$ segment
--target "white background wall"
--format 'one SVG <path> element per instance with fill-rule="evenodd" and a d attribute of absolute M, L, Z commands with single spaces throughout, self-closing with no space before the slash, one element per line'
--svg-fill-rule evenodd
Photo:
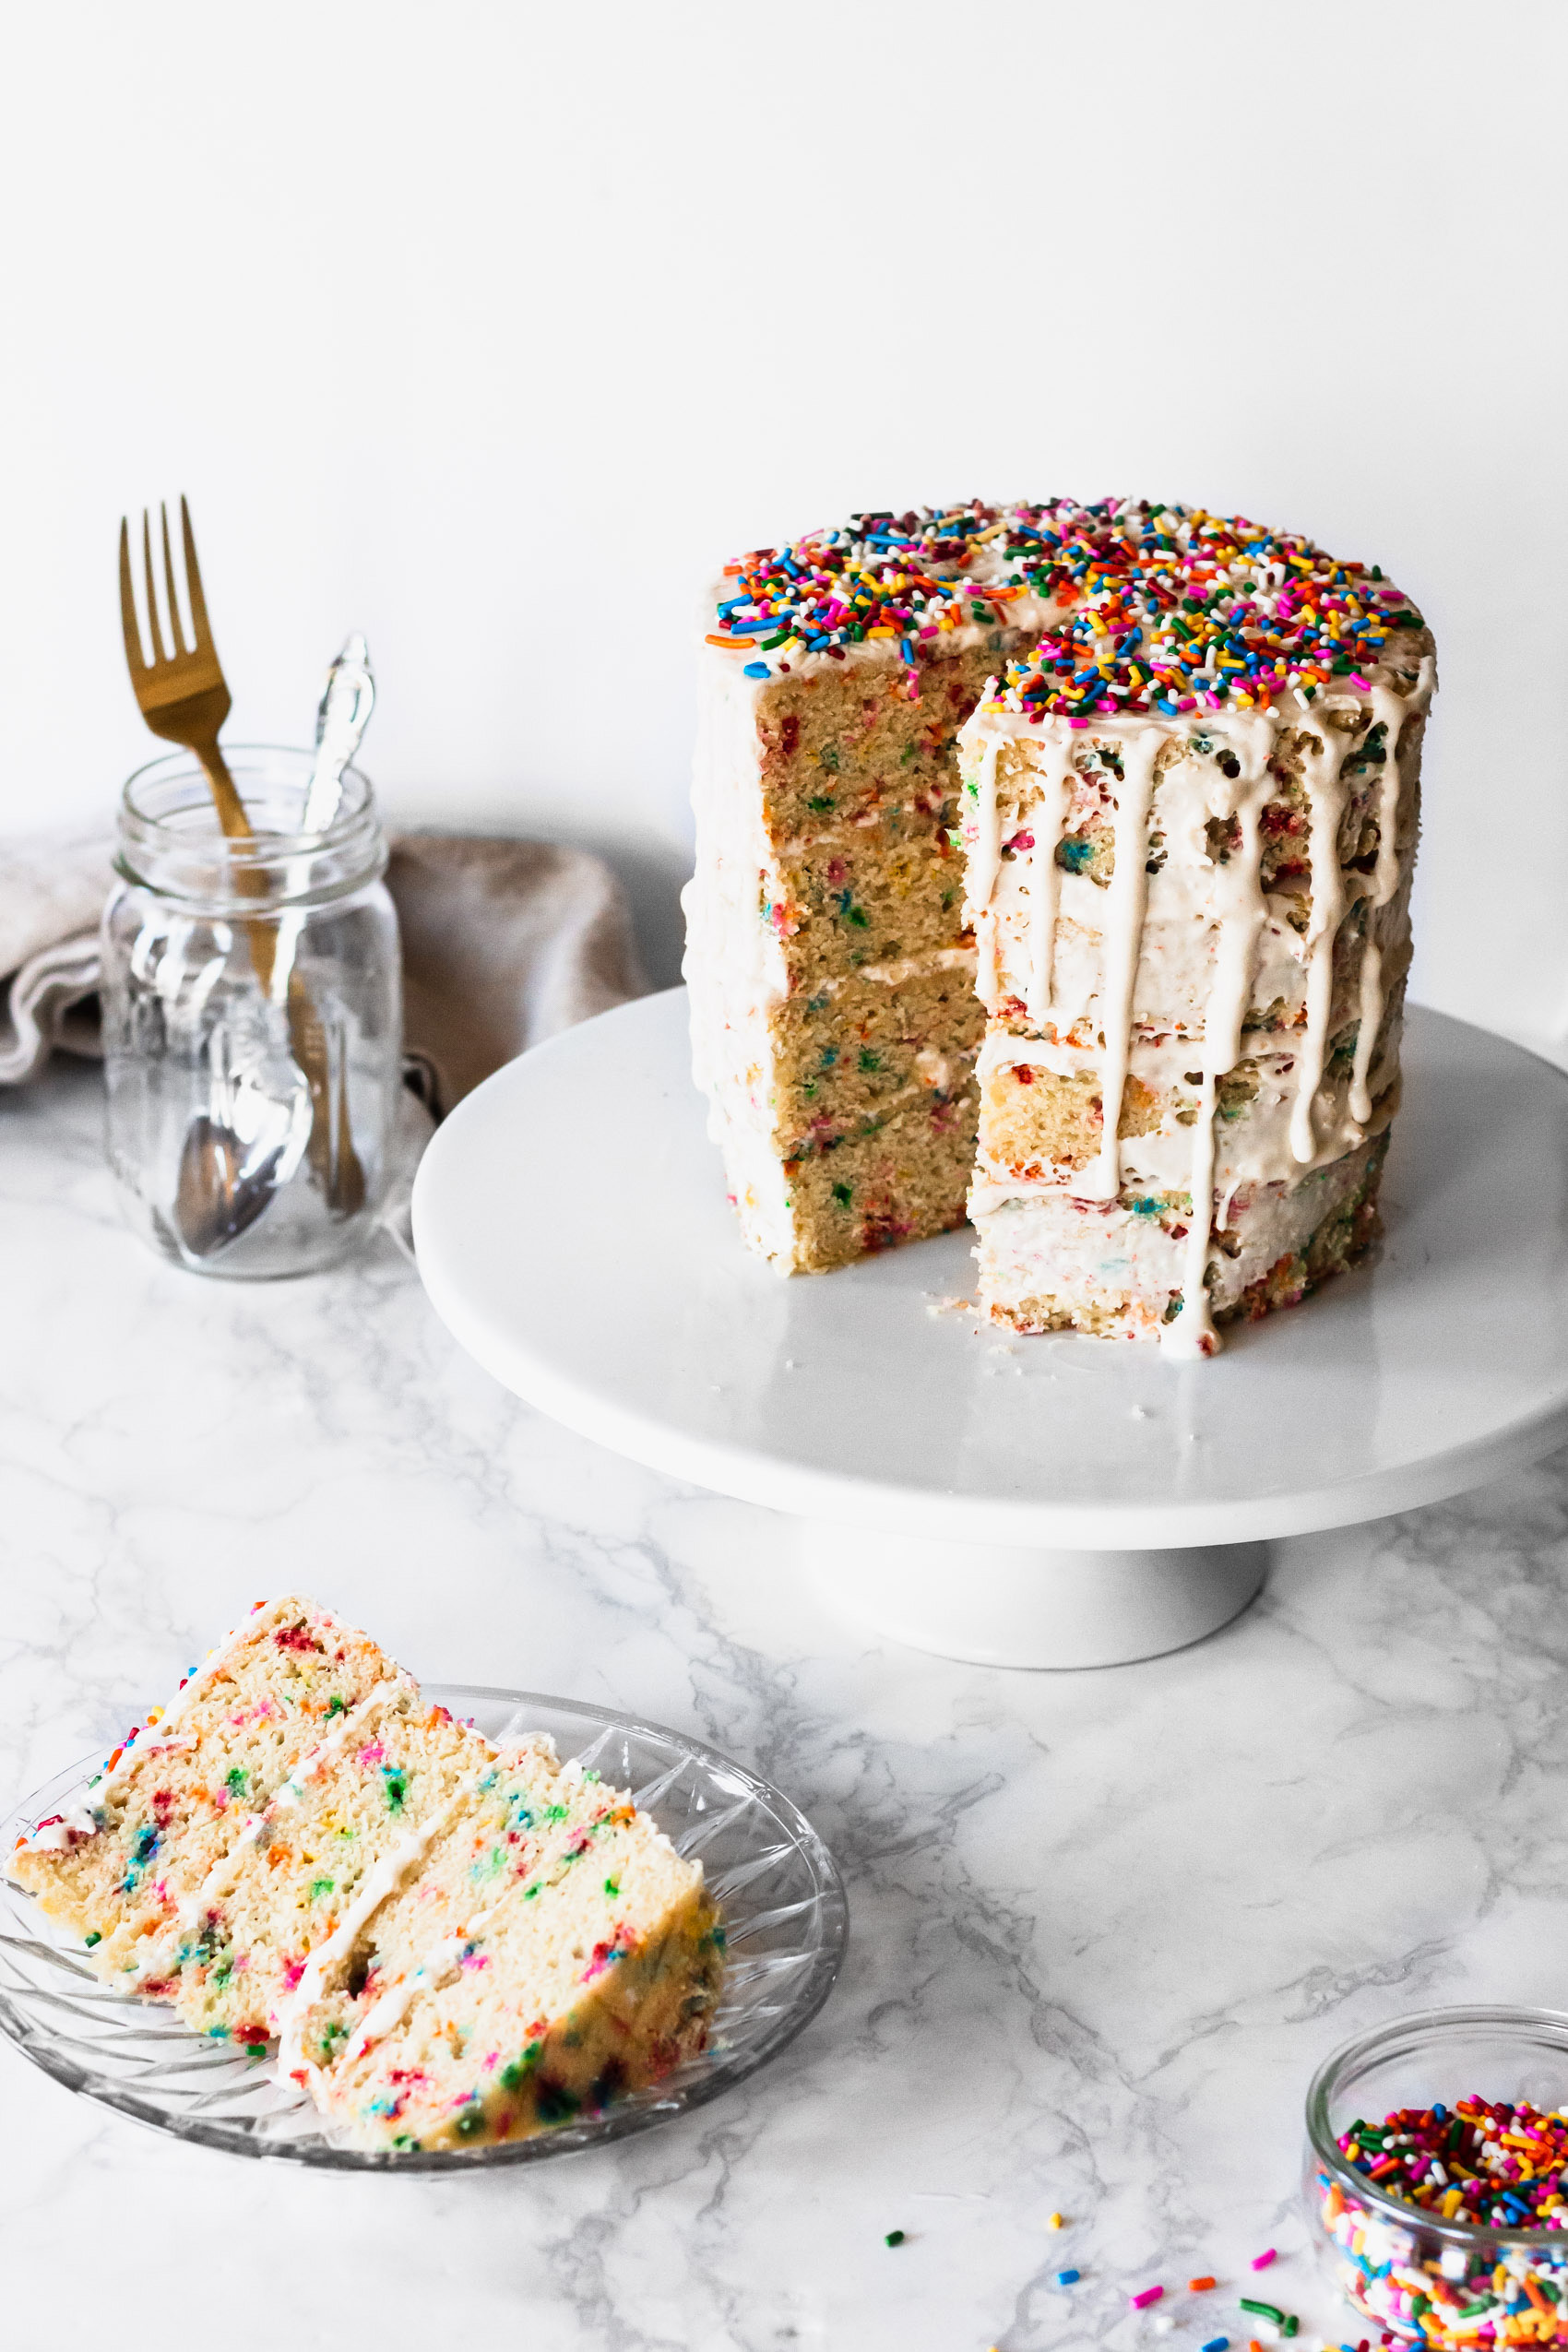
<path fill-rule="evenodd" d="M 1568 14 L 1561 6 L 1087 0 L 1067 6 L 846 0 L 832 7 L 390 0 L 77 4 L 5 7 L 0 108 L 0 836 L 108 815 L 118 781 L 150 751 L 124 678 L 113 575 L 120 512 L 188 491 L 240 739 L 307 740 L 321 670 L 349 626 L 367 630 L 385 693 L 365 757 L 394 821 L 545 832 L 602 845 L 633 882 L 650 960 L 672 977 L 693 706 L 690 628 L 698 586 L 724 556 L 851 510 L 969 494 L 1156 493 L 1306 529 L 1336 552 L 1382 562 L 1433 620 L 1442 668 L 1420 890 L 1418 986 L 1430 1001 L 1535 1037 L 1568 1030 L 1568 826 L 1562 750 L 1563 102 Z"/>

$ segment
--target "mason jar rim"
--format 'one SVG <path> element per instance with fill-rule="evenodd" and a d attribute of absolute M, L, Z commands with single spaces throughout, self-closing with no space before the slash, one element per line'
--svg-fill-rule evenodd
<path fill-rule="evenodd" d="M 205 771 L 194 752 L 181 749 L 143 765 L 129 777 L 121 790 L 115 869 L 125 881 L 160 897 L 255 917 L 340 898 L 379 878 L 386 869 L 387 850 L 369 777 L 351 765 L 344 769 L 339 801 L 329 824 L 309 833 L 265 824 L 247 836 L 224 835 Z M 264 803 L 269 784 L 303 796 L 316 754 L 299 747 L 267 744 L 224 745 L 224 757 L 243 801 L 250 790 Z M 270 813 L 261 804 L 253 813 L 265 818 Z"/>
<path fill-rule="evenodd" d="M 1525 2005 L 1466 2004 L 1407 2013 L 1345 2041 L 1324 2061 L 1313 2077 L 1306 2099 L 1306 2129 L 1313 2153 L 1339 2187 L 1396 2226 L 1430 2232 L 1456 2245 L 1505 2248 L 1546 2245 L 1568 2256 L 1568 2228 L 1544 2225 L 1509 2228 L 1445 2219 L 1441 2214 L 1393 2198 L 1349 2164 L 1338 2147 L 1329 2120 L 1329 2100 L 1353 2062 L 1375 2058 L 1381 2047 L 1413 2038 L 1442 2039 L 1447 2032 L 1462 2030 L 1544 2029 L 1544 2037 L 1559 2041 L 1568 2061 L 1568 2013 Z"/>
<path fill-rule="evenodd" d="M 303 854 L 307 844 L 313 852 L 346 840 L 374 810 L 374 791 L 368 776 L 351 762 L 342 769 L 340 796 L 330 825 L 313 832 L 256 830 L 252 837 L 256 843 L 289 844 L 287 854 Z M 142 765 L 128 777 L 121 791 L 122 820 L 127 817 L 151 837 L 172 837 L 172 811 L 162 814 L 148 810 L 137 801 L 137 788 L 190 776 L 207 790 L 213 829 L 221 834 L 205 770 L 194 751 L 178 749 Z M 306 776 L 317 756 L 313 749 L 268 743 L 245 743 L 221 746 L 225 765 L 232 774 L 247 763 L 263 760 L 307 764 Z M 220 836 L 232 850 L 245 851 L 244 839 Z M 244 796 L 238 775 L 235 788 Z M 284 852 L 272 849 L 273 857 Z"/>

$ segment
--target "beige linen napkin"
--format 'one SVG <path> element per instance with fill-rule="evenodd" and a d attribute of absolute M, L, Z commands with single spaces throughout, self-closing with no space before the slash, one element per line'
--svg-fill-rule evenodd
<path fill-rule="evenodd" d="M 580 849 L 529 841 L 414 833 L 393 837 L 387 884 L 398 909 L 404 955 L 406 1048 L 412 1083 L 437 1119 L 496 1067 L 543 1039 L 647 990 L 621 885 L 600 859 Z M 0 844 L 0 1086 L 18 1086 L 39 1075 L 54 1049 L 101 1057 L 97 1009 L 99 915 L 113 881 L 108 840 L 60 836 Z"/>

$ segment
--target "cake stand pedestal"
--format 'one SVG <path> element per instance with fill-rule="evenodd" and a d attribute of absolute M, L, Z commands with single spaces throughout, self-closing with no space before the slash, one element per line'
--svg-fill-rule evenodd
<path fill-rule="evenodd" d="M 968 1230 L 887 1253 L 830 1275 L 783 1280 L 742 1249 L 688 1065 L 685 996 L 676 990 L 616 1009 L 527 1053 L 468 1097 L 433 1138 L 414 1188 L 413 1228 L 420 1269 L 434 1308 L 465 1348 L 516 1394 L 589 1438 L 673 1476 L 796 1515 L 803 1560 L 839 1605 L 897 1640 L 955 1657 L 1014 1667 L 1094 1667 L 1156 1656 L 1216 1632 L 1261 1588 L 1269 1539 L 1371 1519 L 1443 1498 L 1536 1459 L 1568 1436 L 1568 1079 L 1518 1047 L 1420 1007 L 1408 1015 L 1405 1095 L 1383 1189 L 1386 1240 L 1298 1310 L 1229 1332 L 1218 1358 L 1177 1364 L 1151 1347 L 1062 1335 L 1026 1340 L 976 1321 Z"/>

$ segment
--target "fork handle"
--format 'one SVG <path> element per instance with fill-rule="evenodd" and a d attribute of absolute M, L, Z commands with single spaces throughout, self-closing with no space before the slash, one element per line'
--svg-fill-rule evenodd
<path fill-rule="evenodd" d="M 196 754 L 207 776 L 222 831 L 231 839 L 253 837 L 253 829 L 239 794 L 215 738 L 211 742 L 195 746 Z"/>
<path fill-rule="evenodd" d="M 192 746 L 208 781 L 221 831 L 231 840 L 248 840 L 254 837 L 254 829 L 214 735 L 210 741 Z M 270 996 L 277 946 L 276 925 L 252 922 L 245 927 L 252 964 L 264 996 Z M 241 869 L 234 878 L 242 895 L 264 896 L 267 887 L 264 877 Z"/>

